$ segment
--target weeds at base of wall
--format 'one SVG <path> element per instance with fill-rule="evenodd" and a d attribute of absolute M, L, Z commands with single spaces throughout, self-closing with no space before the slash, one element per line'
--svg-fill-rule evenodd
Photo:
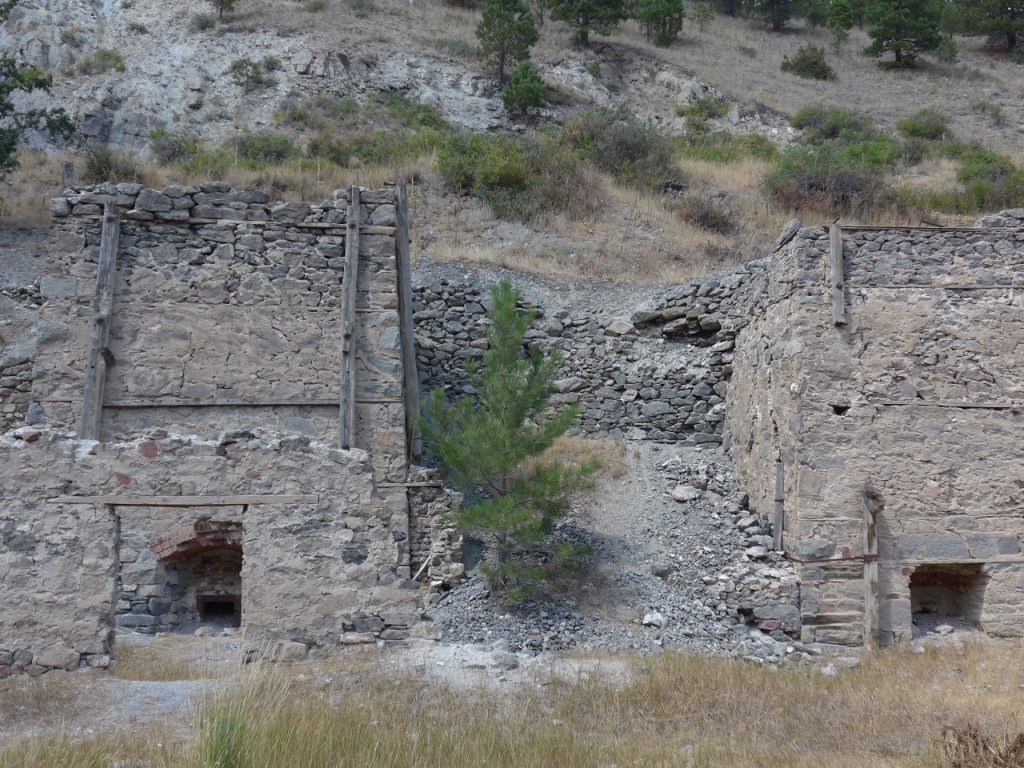
<path fill-rule="evenodd" d="M 772 670 L 740 661 L 669 653 L 654 657 L 591 658 L 591 672 L 568 678 L 538 670 L 533 677 L 497 690 L 454 688 L 389 672 L 360 658 L 353 669 L 343 658 L 316 667 L 256 664 L 234 669 L 197 703 L 195 734 L 146 731 L 75 740 L 59 736 L 9 746 L 0 753 L 1 768 L 78 768 L 134 760 L 154 768 L 244 768 L 387 767 L 416 765 L 587 768 L 602 764 L 736 768 L 761 765 L 773 768 L 997 768 L 998 762 L 962 762 L 942 748 L 947 727 L 972 728 L 986 744 L 1001 744 L 1000 734 L 1020 732 L 1018 679 L 1005 670 L 1020 668 L 1024 651 L 1018 644 L 985 644 L 956 650 L 930 650 L 922 655 L 889 651 L 865 658 L 860 667 L 832 679 L 806 668 Z M 604 662 L 633 671 L 625 676 L 606 674 Z"/>

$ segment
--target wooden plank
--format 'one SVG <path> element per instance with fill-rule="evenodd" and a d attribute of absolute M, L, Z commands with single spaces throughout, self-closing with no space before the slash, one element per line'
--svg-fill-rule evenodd
<path fill-rule="evenodd" d="M 112 400 L 104 402 L 104 407 L 121 409 L 144 408 L 190 408 L 225 407 L 336 407 L 338 401 L 336 396 L 331 398 L 305 399 L 253 399 L 231 398 L 213 398 L 202 400 L 191 400 L 179 398 L 143 398 Z"/>
<path fill-rule="evenodd" d="M 119 506 L 159 506 L 176 507 L 281 504 L 318 503 L 319 495 L 258 494 L 254 495 L 173 496 L 159 495 L 152 496 L 140 495 L 63 496 L 47 499 L 47 503 L 64 504 L 99 504 Z"/>
<path fill-rule="evenodd" d="M 1024 408 L 1024 403 L 1008 403 L 1002 404 L 961 402 L 955 401 L 936 401 L 910 400 L 908 401 L 892 401 L 872 402 L 868 405 L 890 407 L 931 407 L 965 409 L 976 409 L 1006 411 L 1018 411 Z"/>
<path fill-rule="evenodd" d="M 1024 284 L 993 284 L 989 285 L 969 284 L 929 284 L 907 283 L 870 283 L 854 286 L 855 289 L 872 288 L 903 289 L 935 289 L 960 291 L 981 290 L 1001 290 L 1024 289 Z"/>
<path fill-rule="evenodd" d="M 356 313 L 360 239 L 359 234 L 361 207 L 359 196 L 359 187 L 353 186 L 350 190 L 347 218 L 348 224 L 345 242 L 345 263 L 340 315 L 341 339 L 339 374 L 339 447 L 346 449 L 354 447 L 355 420 L 355 357 L 357 325 Z"/>
<path fill-rule="evenodd" d="M 347 230 L 347 223 L 343 222 L 334 223 L 314 222 L 282 222 L 270 220 L 262 221 L 254 220 L 228 219 L 190 218 L 182 220 L 129 220 L 132 225 L 147 226 L 155 225 L 166 226 L 189 225 L 226 225 L 235 226 L 244 225 L 248 227 L 273 227 L 287 230 L 292 229 L 335 230 Z M 392 226 L 382 225 L 372 225 L 360 224 L 360 234 L 391 236 L 395 234 L 396 228 Z M 89 219 L 100 220 L 102 216 L 91 214 L 77 215 L 76 219 Z"/>
<path fill-rule="evenodd" d="M 442 488 L 443 486 L 442 482 L 432 481 L 423 481 L 419 482 L 379 482 L 375 484 L 379 488 L 416 488 L 421 487 Z"/>
<path fill-rule="evenodd" d="M 829 230 L 830 238 L 829 264 L 830 268 L 830 278 L 834 325 L 843 325 L 847 324 L 843 254 L 842 229 L 838 223 L 832 223 Z"/>
<path fill-rule="evenodd" d="M 93 320 L 90 335 L 90 344 L 85 375 L 85 383 L 79 433 L 79 439 L 100 440 L 100 433 L 105 383 L 110 354 L 108 349 L 120 224 L 116 207 L 112 202 L 106 202 L 104 210 L 100 249 L 97 265 L 96 286 L 93 304 Z"/>
<path fill-rule="evenodd" d="M 778 460 L 775 464 L 774 520 L 773 523 L 773 546 L 776 551 L 781 551 L 783 548 L 783 535 L 785 523 L 784 502 L 784 463 Z"/>
<path fill-rule="evenodd" d="M 1023 227 L 1005 227 L 979 228 L 971 225 L 955 226 L 942 226 L 938 227 L 932 226 L 906 225 L 847 225 L 843 227 L 848 231 L 882 232 L 887 231 L 901 232 L 905 231 L 924 232 L 966 232 L 978 234 L 989 232 L 1019 232 Z"/>
<path fill-rule="evenodd" d="M 865 646 L 870 649 L 877 648 L 879 637 L 879 611 L 878 596 L 879 574 L 877 531 L 877 519 L 885 507 L 884 499 L 869 480 L 864 486 L 863 495 L 862 547 L 863 553 L 864 627 L 863 631 Z"/>
<path fill-rule="evenodd" d="M 397 189 L 396 212 L 396 263 L 398 275 L 398 296 L 403 367 L 403 386 L 407 448 L 409 460 L 415 461 L 422 457 L 422 440 L 416 423 L 420 413 L 420 398 L 415 335 L 413 320 L 413 294 L 411 282 L 411 262 L 409 244 L 409 220 L 407 187 L 402 183 Z"/>

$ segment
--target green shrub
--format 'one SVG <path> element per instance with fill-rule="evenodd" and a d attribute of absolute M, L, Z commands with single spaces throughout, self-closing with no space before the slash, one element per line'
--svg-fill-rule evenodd
<path fill-rule="evenodd" d="M 697 98 L 685 105 L 679 105 L 676 109 L 676 115 L 685 118 L 686 125 L 689 135 L 702 135 L 707 129 L 707 120 L 724 117 L 729 112 L 729 105 L 709 95 L 705 95 Z"/>
<path fill-rule="evenodd" d="M 395 91 L 371 96 L 369 100 L 369 106 L 382 108 L 386 116 L 387 127 L 420 128 L 430 128 L 438 130 L 445 130 L 450 128 L 449 124 L 434 107 L 415 100 Z"/>
<path fill-rule="evenodd" d="M 867 214 L 876 209 L 892 205 L 895 199 L 891 189 L 887 186 L 881 173 L 852 163 L 835 148 L 826 144 L 818 146 L 794 146 L 784 152 L 778 165 L 765 179 L 766 192 L 775 204 L 791 210 L 812 210 L 853 214 Z"/>
<path fill-rule="evenodd" d="M 829 80 L 838 79 L 835 71 L 828 63 L 825 56 L 825 49 L 808 43 L 801 46 L 791 59 L 785 55 L 780 70 L 806 79 Z"/>
<path fill-rule="evenodd" d="M 124 58 L 119 51 L 108 48 L 100 48 L 81 60 L 78 65 L 78 71 L 82 74 L 92 75 L 105 73 L 111 71 L 124 72 L 126 68 Z"/>
<path fill-rule="evenodd" d="M 686 142 L 682 148 L 682 156 L 692 159 L 723 163 L 735 162 L 749 158 L 774 162 L 779 156 L 778 146 L 768 137 L 756 133 L 744 134 L 736 134 L 723 131 L 705 136 L 698 136 Z"/>
<path fill-rule="evenodd" d="M 432 41 L 434 47 L 438 50 L 458 58 L 472 60 L 476 60 L 476 46 L 464 39 L 460 38 L 440 38 Z"/>
<path fill-rule="evenodd" d="M 920 110 L 910 117 L 900 120 L 897 124 L 897 128 L 902 135 L 909 138 L 917 138 L 929 140 L 941 140 L 950 134 L 949 117 L 933 109 L 926 108 Z"/>
<path fill-rule="evenodd" d="M 272 66 L 277 60 L 272 57 L 268 57 L 262 62 L 256 62 L 246 57 L 234 60 L 228 71 L 233 82 L 247 92 L 261 88 L 276 85 L 276 80 L 268 73 L 274 71 L 264 68 L 268 58 Z"/>
<path fill-rule="evenodd" d="M 437 153 L 437 168 L 446 189 L 457 194 L 471 194 L 485 201 L 499 218 L 528 222 L 542 219 L 553 213 L 565 213 L 573 217 L 584 218 L 593 215 L 600 204 L 600 198 L 595 181 L 575 156 L 550 136 L 513 137 L 462 133 L 449 136 Z"/>
<path fill-rule="evenodd" d="M 672 171 L 675 153 L 672 140 L 651 122 L 640 120 L 626 106 L 617 108 L 583 112 L 565 123 L 560 135 L 560 142 L 572 148 L 577 155 L 615 177 L 620 183 L 641 188 L 651 188 Z"/>
<path fill-rule="evenodd" d="M 838 108 L 829 108 L 821 106 L 808 106 L 799 111 L 789 122 L 792 126 L 803 131 L 805 140 L 810 143 L 816 144 L 828 141 L 836 141 L 847 143 L 875 139 L 878 135 L 869 116 L 861 115 L 849 110 Z"/>
<path fill-rule="evenodd" d="M 379 165 L 392 165 L 423 156 L 441 145 L 444 134 L 430 129 L 422 129 L 418 131 L 383 130 L 362 134 L 350 134 L 341 139 L 325 131 L 310 141 L 307 147 L 307 156 L 327 159 L 342 167 L 359 167 Z"/>
<path fill-rule="evenodd" d="M 993 102 L 982 101 L 978 102 L 973 105 L 974 109 L 990 118 L 993 124 L 998 127 L 1006 125 L 1006 117 L 1000 105 Z"/>
<path fill-rule="evenodd" d="M 757 58 L 758 54 L 757 49 L 749 46 L 740 45 L 737 49 L 741 54 L 749 58 Z"/>
<path fill-rule="evenodd" d="M 880 135 L 873 139 L 839 146 L 836 151 L 838 157 L 842 162 L 851 166 L 881 172 L 890 170 L 900 153 L 900 149 L 894 141 L 886 136 Z"/>
<path fill-rule="evenodd" d="M 192 15 L 189 25 L 190 31 L 195 32 L 207 31 L 214 28 L 217 22 L 216 17 L 210 13 L 198 13 Z"/>
<path fill-rule="evenodd" d="M 545 87 L 537 68 L 530 60 L 521 63 L 512 74 L 508 85 L 501 94 L 506 109 L 509 113 L 525 116 L 531 111 L 543 107 Z"/>
<path fill-rule="evenodd" d="M 305 6 L 305 11 L 312 13 L 318 13 L 325 10 L 329 7 L 329 0 L 309 0 Z"/>
<path fill-rule="evenodd" d="M 164 129 L 155 129 L 149 133 L 150 148 L 158 162 L 163 165 L 185 162 L 202 153 L 203 149 L 203 141 L 194 134 L 184 131 L 170 132 Z"/>
<path fill-rule="evenodd" d="M 87 183 L 100 183 L 108 181 L 118 183 L 130 182 L 139 183 L 143 181 L 142 163 L 134 152 L 113 149 L 106 144 L 94 143 L 86 147 L 83 181 Z"/>
<path fill-rule="evenodd" d="M 680 218 L 691 225 L 710 231 L 726 235 L 734 229 L 734 223 L 729 211 L 714 201 L 702 195 L 696 194 L 686 194 L 674 203 L 673 208 L 678 211 Z"/>
<path fill-rule="evenodd" d="M 234 138 L 231 143 L 236 153 L 242 158 L 260 163 L 277 163 L 300 154 L 299 149 L 288 135 L 270 132 L 259 132 L 255 133 L 246 133 Z"/>

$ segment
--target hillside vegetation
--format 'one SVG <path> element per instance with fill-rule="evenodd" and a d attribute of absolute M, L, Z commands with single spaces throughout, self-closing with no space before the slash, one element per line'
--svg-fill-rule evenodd
<path fill-rule="evenodd" d="M 371 79 L 360 86 L 296 78 L 286 55 L 236 57 L 199 114 L 182 110 L 132 147 L 84 142 L 75 160 L 82 180 L 200 181 L 215 178 L 266 189 L 284 198 L 323 199 L 337 186 L 405 181 L 413 184 L 413 231 L 419 257 L 491 262 L 532 271 L 632 282 L 678 281 L 767 253 L 785 220 L 891 223 L 955 223 L 971 221 L 982 211 L 1024 205 L 1019 134 L 1023 118 L 1021 68 L 1010 51 L 987 49 L 984 37 L 957 38 L 959 60 L 926 52 L 913 69 L 892 68 L 860 53 L 872 39 L 855 25 L 840 44 L 829 29 L 795 15 L 778 31 L 752 6 L 745 16 L 705 15 L 691 2 L 676 40 L 657 46 L 647 23 L 620 22 L 607 37 L 591 34 L 588 48 L 571 44 L 577 30 L 547 13 L 528 52 L 544 82 L 544 106 L 500 121 L 489 132 L 465 128 L 454 92 L 403 94 Z M 501 85 L 486 86 L 489 67 L 475 52 L 481 9 L 437 0 L 369 0 L 291 5 L 245 0 L 221 21 L 181 11 L 175 21 L 212 51 L 272 32 L 295 51 L 345 50 L 349 59 L 383 62 L 414 55 L 422 66 L 474 78 L 474 94 L 500 105 Z M 72 99 L 74 82 L 129 76 L 153 33 L 136 31 L 157 12 L 154 0 L 139 0 L 118 11 L 97 48 L 72 71 L 57 71 L 55 93 Z M 8 227 L 46 224 L 46 199 L 55 192 L 58 157 L 23 152 L 21 168 L 9 179 L 2 212 Z M 834 79 L 810 79 L 782 69 L 800 50 L 836 74 Z M 253 120 L 210 104 L 257 103 Z"/>

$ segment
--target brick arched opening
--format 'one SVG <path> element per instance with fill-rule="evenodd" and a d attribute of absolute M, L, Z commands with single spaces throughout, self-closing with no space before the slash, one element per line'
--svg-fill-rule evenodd
<path fill-rule="evenodd" d="M 165 569 L 165 577 L 173 584 L 171 588 L 176 599 L 176 612 L 185 626 L 194 622 L 224 626 L 240 626 L 241 620 L 242 524 L 237 522 L 198 521 L 192 525 L 176 529 L 151 541 L 148 546 Z"/>

